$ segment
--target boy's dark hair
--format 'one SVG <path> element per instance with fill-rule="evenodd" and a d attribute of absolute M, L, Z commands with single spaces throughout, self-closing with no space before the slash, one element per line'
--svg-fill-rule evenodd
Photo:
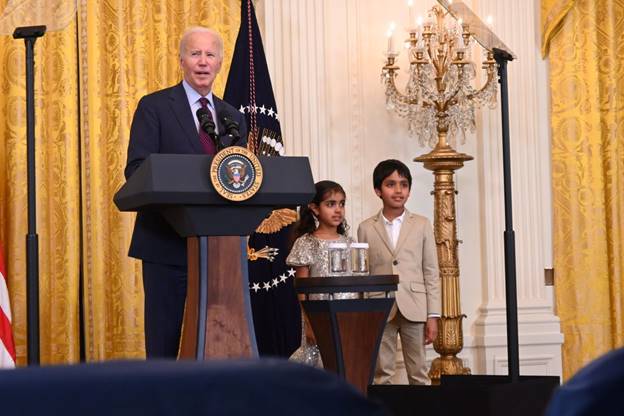
<path fill-rule="evenodd" d="M 412 181 L 412 177 L 409 168 L 405 164 L 398 160 L 394 159 L 390 159 L 380 162 L 375 168 L 373 174 L 373 181 L 374 189 L 381 189 L 382 181 L 389 176 L 395 171 L 402 177 L 406 178 L 408 181 L 410 191 L 411 189 Z"/>

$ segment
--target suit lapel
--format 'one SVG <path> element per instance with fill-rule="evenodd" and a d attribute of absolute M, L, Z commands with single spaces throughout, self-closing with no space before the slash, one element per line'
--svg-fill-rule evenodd
<path fill-rule="evenodd" d="M 217 97 L 216 97 L 213 92 L 213 101 L 215 108 L 215 112 L 217 120 L 215 120 L 218 129 L 219 135 L 220 135 L 224 134 L 225 130 L 225 128 L 222 123 L 221 117 L 220 116 L 223 112 L 224 104 L 222 100 Z"/>
<path fill-rule="evenodd" d="M 185 137 L 190 143 L 196 153 L 204 154 L 204 150 L 201 144 L 193 117 L 183 85 L 180 83 L 172 88 L 169 98 L 170 99 L 169 103 L 172 110 L 180 125 Z"/>
<path fill-rule="evenodd" d="M 374 228 L 385 245 L 390 253 L 394 253 L 392 245 L 385 227 L 384 220 L 382 213 L 382 211 L 380 211 L 374 223 Z"/>
<path fill-rule="evenodd" d="M 408 236 L 411 232 L 411 229 L 414 225 L 414 220 L 411 214 L 406 208 L 405 213 L 401 227 L 395 250 L 395 254 L 398 253 Z"/>

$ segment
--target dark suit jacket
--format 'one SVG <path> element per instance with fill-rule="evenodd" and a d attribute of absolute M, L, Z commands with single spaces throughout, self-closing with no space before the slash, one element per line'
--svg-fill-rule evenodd
<path fill-rule="evenodd" d="M 139 102 L 133 118 L 130 134 L 127 163 L 124 174 L 128 179 L 145 159 L 152 153 L 183 154 L 203 154 L 204 152 L 183 85 L 180 83 L 172 87 L 164 89 L 142 97 Z M 163 264 L 186 265 L 186 240 L 180 237 L 159 214 L 145 211 L 138 213 L 129 252 L 129 256 L 151 262 Z M 244 117 L 238 110 L 217 97 L 213 96 L 219 132 L 226 131 L 221 122 L 221 116 L 226 113 L 240 125 L 241 141 L 239 145 L 246 146 L 247 130 Z"/>
<path fill-rule="evenodd" d="M 623 415 L 622 393 L 624 382 L 624 347 L 611 351 L 589 363 L 575 374 L 571 379 L 557 389 L 552 397 L 545 415 L 550 416 L 594 416 L 619 415 Z"/>

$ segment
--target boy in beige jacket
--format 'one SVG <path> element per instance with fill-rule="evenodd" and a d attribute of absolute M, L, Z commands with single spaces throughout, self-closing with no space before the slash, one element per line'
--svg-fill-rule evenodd
<path fill-rule="evenodd" d="M 431 224 L 427 218 L 410 212 L 404 206 L 410 194 L 412 179 L 408 166 L 397 160 L 384 160 L 377 165 L 373 174 L 374 192 L 381 198 L 383 206 L 381 211 L 361 223 L 358 229 L 358 241 L 369 243 L 370 271 L 372 275 L 399 274 L 399 281 L 395 303 L 389 316 L 383 335 L 379 352 L 375 377 L 375 384 L 390 384 L 395 371 L 395 359 L 397 347 L 397 337 L 399 333 L 409 383 L 425 385 L 431 384 L 425 363 L 425 345 L 431 343 L 437 336 L 438 320 L 441 312 L 440 285 L 435 241 Z"/>

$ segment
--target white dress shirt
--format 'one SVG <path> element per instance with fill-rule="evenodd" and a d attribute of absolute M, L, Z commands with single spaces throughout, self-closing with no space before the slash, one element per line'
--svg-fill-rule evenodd
<path fill-rule="evenodd" d="M 401 228 L 405 214 L 404 210 L 402 214 L 391 221 L 389 220 L 382 214 L 386 231 L 393 248 L 395 250 L 398 240 Z"/>

